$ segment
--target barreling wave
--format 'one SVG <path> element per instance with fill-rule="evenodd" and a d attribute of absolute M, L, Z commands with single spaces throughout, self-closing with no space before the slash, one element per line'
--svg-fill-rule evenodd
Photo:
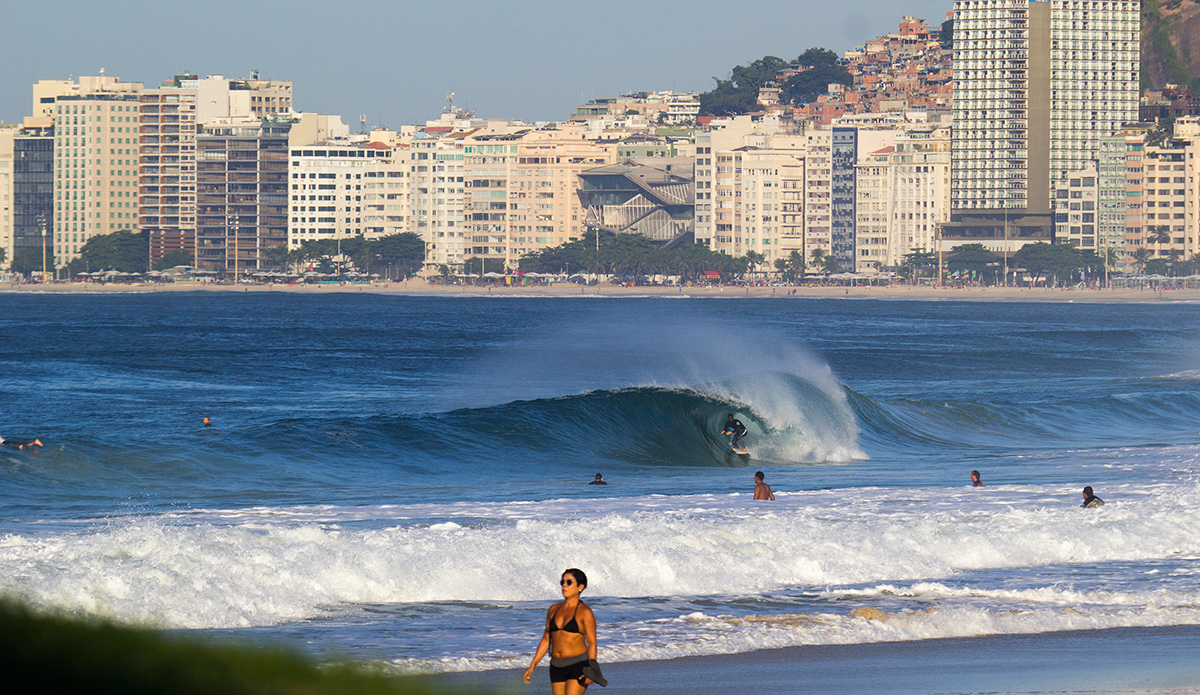
<path fill-rule="evenodd" d="M 827 390 L 796 375 L 763 374 L 728 383 L 689 388 L 649 386 L 596 390 L 577 395 L 516 401 L 493 406 L 403 417 L 379 417 L 328 422 L 319 427 L 305 421 L 284 421 L 253 435 L 265 445 L 282 442 L 313 448 L 336 442 L 338 447 L 373 446 L 390 441 L 390 448 L 409 450 L 415 443 L 424 457 L 478 462 L 493 467 L 507 460 L 546 456 L 553 460 L 603 459 L 645 466 L 707 466 L 739 463 L 721 432 L 729 412 L 746 424 L 755 458 L 778 463 L 844 461 L 863 456 L 857 444 L 857 423 L 840 389 Z"/>

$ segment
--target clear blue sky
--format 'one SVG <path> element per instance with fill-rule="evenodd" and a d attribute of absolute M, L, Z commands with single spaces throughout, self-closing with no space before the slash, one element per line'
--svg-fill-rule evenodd
<path fill-rule="evenodd" d="M 902 15 L 916 15 L 940 26 L 953 0 L 842 0 L 833 2 L 752 0 L 661 2 L 656 0 L 554 1 L 528 0 L 351 0 L 324 2 L 309 0 L 197 0 L 189 3 L 170 0 L 44 0 L 40 3 L 24 0 L 7 5 L 0 40 L 0 120 L 14 123 L 30 113 L 30 85 L 38 79 L 105 73 L 150 86 L 181 71 L 243 78 L 258 68 L 262 77 L 293 80 L 296 109 L 341 115 L 354 128 L 364 112 L 370 125 L 414 123 L 438 116 L 447 92 L 456 92 L 456 102 L 486 117 L 562 120 L 586 99 L 637 90 L 707 90 L 733 67 L 769 54 L 789 59 L 816 45 L 839 52 L 894 29 Z"/>

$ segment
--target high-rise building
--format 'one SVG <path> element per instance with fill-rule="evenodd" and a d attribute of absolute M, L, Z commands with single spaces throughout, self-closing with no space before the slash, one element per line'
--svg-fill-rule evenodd
<path fill-rule="evenodd" d="M 57 262 L 66 263 L 76 259 L 84 244 L 93 236 L 138 230 L 139 106 L 137 92 L 96 92 L 74 96 L 61 96 L 56 99 L 54 122 L 54 191 L 55 199 L 54 230 Z"/>
<path fill-rule="evenodd" d="M 192 88 L 167 87 L 145 90 L 139 95 L 140 149 L 138 172 L 138 225 L 149 236 L 149 263 L 152 268 L 173 251 L 184 251 L 192 256 L 190 264 L 194 264 L 196 235 L 196 90 Z"/>
<path fill-rule="evenodd" d="M 292 124 L 291 117 L 279 118 L 215 121 L 203 124 L 197 137 L 197 264 L 199 268 L 240 277 L 270 265 L 269 250 L 286 246 L 288 233 L 288 133 Z"/>
<path fill-rule="evenodd" d="M 23 128 L 14 134 L 12 142 L 12 255 L 9 262 L 23 255 L 36 267 L 40 258 L 46 271 L 51 272 L 55 269 L 55 253 L 58 249 L 55 244 L 55 143 L 50 128 Z"/>
<path fill-rule="evenodd" d="M 1009 252 L 1030 241 L 1052 239 L 1051 187 L 1068 172 L 1079 170 L 1097 158 L 1100 138 L 1118 131 L 1122 124 L 1136 120 L 1138 104 L 1140 2 L 1133 0 L 955 0 L 954 61 L 955 76 L 951 221 L 944 234 L 953 238 L 986 243 Z"/>
<path fill-rule="evenodd" d="M 381 143 L 343 142 L 323 142 L 291 148 L 288 163 L 288 174 L 290 179 L 288 237 L 289 248 L 297 248 L 307 241 L 375 236 L 364 212 L 364 189 L 369 174 L 384 169 L 379 165 L 392 157 L 392 149 Z"/>

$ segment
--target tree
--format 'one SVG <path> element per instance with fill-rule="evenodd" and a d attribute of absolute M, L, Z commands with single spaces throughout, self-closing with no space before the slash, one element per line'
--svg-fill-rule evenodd
<path fill-rule="evenodd" d="M 1033 283 L 1036 284 L 1043 277 L 1065 279 L 1081 267 L 1082 258 L 1077 248 L 1064 244 L 1050 244 L 1043 242 L 1023 245 L 1012 257 L 1013 262 L 1024 268 L 1033 275 Z"/>
<path fill-rule="evenodd" d="M 787 258 L 776 259 L 774 263 L 776 270 L 780 272 L 785 280 L 793 283 L 803 277 L 805 265 L 803 257 L 799 251 L 793 250 Z"/>
<path fill-rule="evenodd" d="M 1135 265 L 1139 270 L 1139 271 L 1144 273 L 1148 261 L 1152 254 L 1151 250 L 1144 247 L 1140 247 L 1134 251 L 1132 255 L 1135 261 Z"/>
<path fill-rule="evenodd" d="M 790 77 L 781 88 L 780 98 L 784 103 L 795 104 L 813 101 L 820 95 L 827 93 L 829 85 L 835 83 L 848 86 L 853 84 L 853 77 L 838 61 L 837 55 L 828 49 L 810 48 L 797 58 L 796 63 L 802 71 Z"/>
<path fill-rule="evenodd" d="M 987 249 L 980 243 L 962 245 L 954 247 L 946 259 L 947 269 L 953 272 L 967 273 L 979 278 L 983 277 L 988 269 L 1000 263 L 1001 259 L 999 255 Z"/>
<path fill-rule="evenodd" d="M 914 280 L 927 270 L 936 269 L 938 261 L 934 252 L 914 249 L 904 256 L 900 269 L 902 274 L 906 275 L 912 280 Z"/>
<path fill-rule="evenodd" d="M 19 274 L 28 274 L 34 272 L 41 272 L 43 268 L 43 255 L 41 247 L 25 247 L 16 250 L 11 266 L 12 271 Z M 53 249 L 48 247 L 45 256 L 45 268 L 49 271 L 53 271 L 55 260 Z"/>
<path fill-rule="evenodd" d="M 953 37 L 954 19 L 948 19 L 942 23 L 939 35 L 939 41 L 942 48 L 949 49 L 953 47 Z"/>
<path fill-rule="evenodd" d="M 154 269 L 160 271 L 183 265 L 192 265 L 194 262 L 194 256 L 192 252 L 181 249 L 177 249 L 167 254 L 155 264 Z"/>
<path fill-rule="evenodd" d="M 732 69 L 730 79 L 724 80 L 713 77 L 717 85 L 714 89 L 699 95 L 700 107 L 699 115 L 726 116 L 733 116 L 756 110 L 759 90 L 769 81 L 774 79 L 778 73 L 788 66 L 787 62 L 775 56 L 765 56 L 747 66 L 739 65 Z"/>
<path fill-rule="evenodd" d="M 810 253 L 810 261 L 809 265 L 819 270 L 824 266 L 824 262 L 827 254 L 822 248 L 814 248 Z"/>
<path fill-rule="evenodd" d="M 0 267 L 2 267 L 7 258 L 7 249 L 0 246 Z"/>
<path fill-rule="evenodd" d="M 826 255 L 822 264 L 821 270 L 826 274 L 833 274 L 841 272 L 842 269 L 840 264 L 836 257 L 832 255 Z"/>
<path fill-rule="evenodd" d="M 69 264 L 69 273 L 75 275 L 83 271 L 113 270 L 130 273 L 142 273 L 147 270 L 149 237 L 147 231 L 133 232 L 123 230 L 109 234 L 93 236 L 82 247 L 78 257 Z"/>

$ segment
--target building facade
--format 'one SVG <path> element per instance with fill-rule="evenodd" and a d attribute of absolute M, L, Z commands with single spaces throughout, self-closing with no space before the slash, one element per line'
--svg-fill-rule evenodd
<path fill-rule="evenodd" d="M 95 93 L 86 95 L 58 97 L 55 106 L 54 131 L 54 232 L 58 263 L 67 263 L 77 258 L 82 248 L 91 237 L 122 231 L 138 231 L 139 105 L 137 93 Z"/>
<path fill-rule="evenodd" d="M 270 249 L 287 246 L 288 238 L 288 133 L 292 122 L 290 118 L 218 121 L 203 124 L 197 137 L 197 268 L 238 277 L 272 265 L 267 256 Z"/>
<path fill-rule="evenodd" d="M 964 241 L 992 242 L 994 248 L 1004 237 L 1003 252 L 1010 253 L 1028 241 L 1048 241 L 1052 239 L 1051 190 L 1054 183 L 1097 159 L 1100 139 L 1137 118 L 1140 32 L 1140 1 L 1127 0 L 956 0 L 954 7 L 954 66 L 955 76 L 951 221 L 945 232 Z"/>
<path fill-rule="evenodd" d="M 189 88 L 160 88 L 144 90 L 139 96 L 138 225 L 149 237 L 149 262 L 152 269 L 169 254 L 177 250 L 191 255 L 190 264 L 194 265 L 196 245 L 196 90 Z"/>

